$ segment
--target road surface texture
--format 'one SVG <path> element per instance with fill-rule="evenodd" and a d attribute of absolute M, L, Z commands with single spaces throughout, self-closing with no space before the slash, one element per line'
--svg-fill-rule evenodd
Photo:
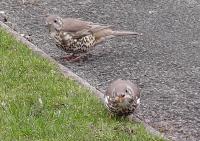
<path fill-rule="evenodd" d="M 104 92 L 109 82 L 119 77 L 135 81 L 140 86 L 142 95 L 141 105 L 138 114 L 140 118 L 161 132 L 165 133 L 169 137 L 174 140 L 187 141 L 200 141 L 200 2 L 197 0 L 129 0 L 125 1 L 119 0 L 22 0 L 0 0 L 0 11 L 5 11 L 8 17 L 7 24 L 21 34 L 30 35 L 30 40 L 40 48 L 54 58 L 72 70 L 77 74 L 88 81 L 92 85 Z M 44 19 L 47 14 L 56 14 L 67 17 L 75 17 L 100 23 L 115 25 L 115 29 L 120 29 L 136 31 L 145 34 L 141 37 L 121 37 L 110 40 L 96 47 L 87 60 L 81 63 L 68 63 L 60 59 L 65 53 L 56 47 L 54 41 L 49 37 L 45 24 Z"/>

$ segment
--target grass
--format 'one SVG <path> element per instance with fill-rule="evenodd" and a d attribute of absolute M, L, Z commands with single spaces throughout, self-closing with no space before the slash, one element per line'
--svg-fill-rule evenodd
<path fill-rule="evenodd" d="M 78 140 L 93 141 L 97 140 L 106 141 L 110 140 L 115 141 L 160 141 L 164 140 L 147 133 L 142 125 L 138 124 L 134 124 L 124 119 L 115 118 L 110 118 L 109 113 L 96 97 L 70 79 L 64 78 L 62 74 L 58 72 L 55 66 L 46 60 L 33 53 L 24 45 L 16 40 L 3 30 L 0 27 L 0 140 L 4 141 L 11 140 L 57 140 L 55 141 L 63 140 L 76 141 Z"/>

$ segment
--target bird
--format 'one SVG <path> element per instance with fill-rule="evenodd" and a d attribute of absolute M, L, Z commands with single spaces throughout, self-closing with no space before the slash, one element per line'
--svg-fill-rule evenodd
<path fill-rule="evenodd" d="M 118 79 L 111 82 L 111 83 L 108 87 L 104 96 L 105 104 L 109 111 L 115 115 L 120 116 L 127 116 L 133 113 L 140 104 L 140 90 L 138 86 L 134 83 L 129 80 Z"/>
<path fill-rule="evenodd" d="M 116 31 L 112 30 L 111 25 L 105 25 L 91 22 L 76 18 L 61 18 L 60 16 L 56 15 L 48 15 L 46 19 L 46 24 L 48 27 L 50 34 L 50 36 L 54 38 L 56 42 L 57 47 L 61 48 L 62 49 L 67 53 L 71 53 L 72 55 L 65 57 L 63 57 L 67 60 L 77 60 L 89 52 L 94 49 L 95 46 L 101 43 L 107 39 L 109 39 L 117 36 L 134 35 L 142 35 L 141 33 L 128 31 Z"/>

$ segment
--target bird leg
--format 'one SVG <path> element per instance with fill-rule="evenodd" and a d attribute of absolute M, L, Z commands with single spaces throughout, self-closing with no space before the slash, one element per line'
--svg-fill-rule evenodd
<path fill-rule="evenodd" d="M 71 55 L 70 55 L 60 58 L 70 62 L 79 62 L 82 58 L 86 56 L 86 54 L 82 54 L 78 56 L 77 56 L 73 54 Z"/>
<path fill-rule="evenodd" d="M 79 62 L 83 56 L 76 56 L 76 57 L 70 60 L 70 62 Z"/>
<path fill-rule="evenodd" d="M 68 55 L 68 56 L 61 57 L 61 59 L 63 59 L 67 61 L 69 61 L 77 57 L 77 55 L 76 57 L 73 53 L 72 55 Z"/>

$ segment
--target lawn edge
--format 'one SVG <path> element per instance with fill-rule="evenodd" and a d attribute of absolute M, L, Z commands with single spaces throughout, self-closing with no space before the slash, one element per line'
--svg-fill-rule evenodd
<path fill-rule="evenodd" d="M 55 64 L 64 76 L 64 77 L 69 78 L 77 82 L 81 85 L 85 87 L 92 92 L 96 96 L 104 103 L 104 95 L 101 91 L 97 90 L 94 86 L 91 85 L 85 80 L 74 73 L 68 68 L 59 63 L 50 56 L 43 51 L 35 45 L 23 37 L 18 33 L 12 29 L 4 23 L 0 21 L 0 27 L 6 30 L 12 36 L 17 40 L 23 43 L 24 44 L 35 53 L 50 61 L 51 63 Z M 148 124 L 143 121 L 135 115 L 132 114 L 127 118 L 131 121 L 138 122 L 142 123 L 147 131 L 148 132 L 151 134 L 162 137 L 163 139 L 168 140 L 170 140 L 162 133 L 161 133 L 154 128 L 152 127 Z"/>

